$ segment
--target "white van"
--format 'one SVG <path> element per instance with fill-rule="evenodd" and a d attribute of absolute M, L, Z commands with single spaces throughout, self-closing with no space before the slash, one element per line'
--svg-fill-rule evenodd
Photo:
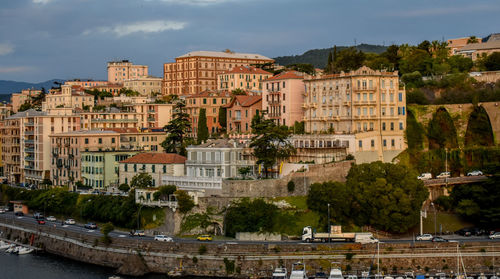
<path fill-rule="evenodd" d="M 421 175 L 416 178 L 420 180 L 425 180 L 432 179 L 432 174 L 430 173 L 422 173 Z"/>
<path fill-rule="evenodd" d="M 372 233 L 356 233 L 355 238 L 355 242 L 363 244 L 372 243 L 376 243 L 380 241 L 374 237 Z"/>

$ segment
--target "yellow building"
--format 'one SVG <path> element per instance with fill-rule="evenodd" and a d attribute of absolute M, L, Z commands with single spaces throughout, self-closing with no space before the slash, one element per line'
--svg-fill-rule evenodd
<path fill-rule="evenodd" d="M 162 78 L 151 76 L 147 76 L 143 77 L 139 77 L 130 79 L 124 81 L 124 87 L 138 92 L 143 96 L 149 96 L 159 94 L 161 93 Z"/>
<path fill-rule="evenodd" d="M 223 72 L 239 66 L 247 66 L 259 64 L 273 63 L 274 60 L 258 54 L 237 53 L 227 50 L 223 52 L 211 51 L 194 51 L 175 58 L 176 62 L 164 64 L 164 72 L 162 88 L 162 95 L 168 95 L 172 94 L 181 95 L 197 94 L 207 90 L 217 90 L 217 75 L 222 74 Z"/>
<path fill-rule="evenodd" d="M 42 101 L 42 111 L 46 111 L 58 108 L 71 108 L 69 109 L 79 108 L 81 109 L 87 106 L 91 107 L 94 106 L 94 96 L 85 93 L 81 87 L 74 85 L 61 85 L 61 91 L 53 94 L 47 94 L 43 103 Z"/>
<path fill-rule="evenodd" d="M 355 134 L 356 138 L 355 145 L 355 155 L 357 162 L 366 162 L 379 160 L 389 162 L 398 154 L 406 148 L 404 133 L 406 122 L 406 98 L 404 88 L 400 88 L 398 72 L 375 71 L 365 66 L 354 71 L 338 74 L 313 77 L 304 80 L 306 89 L 305 93 L 304 112 L 305 129 L 307 133 L 326 133 Z"/>
<path fill-rule="evenodd" d="M 148 75 L 148 66 L 142 65 L 135 65 L 128 60 L 122 60 L 120 61 L 112 61 L 107 63 L 108 82 L 113 83 L 123 83 L 125 80 L 132 79 Z"/>
<path fill-rule="evenodd" d="M 236 89 L 240 89 L 245 91 L 249 91 L 258 93 L 262 93 L 263 88 L 262 85 L 262 81 L 268 78 L 273 76 L 272 74 L 259 68 L 248 66 L 237 66 L 229 70 L 217 75 L 217 82 L 218 90 L 223 90 L 232 91 Z"/>

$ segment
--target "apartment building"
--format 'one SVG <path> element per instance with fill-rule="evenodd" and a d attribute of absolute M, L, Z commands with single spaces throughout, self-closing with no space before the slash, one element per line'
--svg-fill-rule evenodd
<path fill-rule="evenodd" d="M 200 112 L 200 109 L 204 108 L 206 110 L 207 124 L 208 130 L 210 134 L 214 134 L 221 128 L 219 120 L 219 111 L 221 107 L 229 103 L 231 99 L 231 93 L 227 91 L 206 91 L 199 94 L 192 95 L 186 96 L 186 112 L 190 115 L 191 125 L 191 130 L 188 135 L 192 137 L 196 138 L 197 134 L 198 121 Z"/>
<path fill-rule="evenodd" d="M 404 138 L 404 132 L 406 124 L 406 99 L 404 87 L 400 87 L 398 73 L 392 72 L 376 71 L 364 66 L 356 70 L 346 73 L 313 77 L 304 80 L 305 85 L 304 118 L 306 132 L 315 134 L 322 133 L 329 133 L 356 134 L 355 155 L 357 162 L 367 162 L 379 160 L 388 162 L 407 147 Z"/>
<path fill-rule="evenodd" d="M 125 106 L 131 111 L 139 114 L 139 121 L 138 123 L 140 127 L 145 128 L 154 128 L 158 127 L 162 128 L 166 125 L 172 120 L 174 104 L 166 104 L 144 103 L 137 103 Z"/>
<path fill-rule="evenodd" d="M 120 150 L 138 150 L 152 152 L 163 152 L 163 148 L 161 147 L 161 143 L 166 139 L 167 135 L 162 128 L 144 128 L 140 129 L 128 128 L 113 128 L 108 130 L 114 131 L 120 134 Z"/>
<path fill-rule="evenodd" d="M 50 179 L 50 171 L 51 149 L 49 135 L 56 133 L 61 133 L 71 131 L 75 131 L 80 129 L 80 118 L 74 115 L 51 115 L 46 112 L 36 111 L 31 109 L 26 111 L 17 113 L 4 120 L 8 123 L 17 125 L 19 137 L 19 149 L 17 146 L 17 132 L 10 131 L 14 134 L 11 138 L 11 144 L 14 144 L 14 150 L 8 156 L 15 157 L 19 156 L 19 169 L 22 174 L 11 176 L 10 182 L 17 182 L 18 178 L 20 183 L 24 183 L 39 186 L 44 179 Z M 16 127 L 11 128 L 16 130 Z"/>
<path fill-rule="evenodd" d="M 120 134 L 114 131 L 85 130 L 87 131 L 74 131 L 62 133 L 57 133 L 49 136 L 51 148 L 51 156 L 50 175 L 53 185 L 62 186 L 67 186 L 73 191 L 76 182 L 83 180 L 81 173 L 82 152 L 87 151 L 114 150 L 120 149 Z"/>
<path fill-rule="evenodd" d="M 124 87 L 138 92 L 143 96 L 149 96 L 156 95 L 161 93 L 162 79 L 163 78 L 151 76 L 144 76 L 142 77 L 138 77 L 130 79 L 124 81 Z"/>
<path fill-rule="evenodd" d="M 303 120 L 304 112 L 302 106 L 304 102 L 304 94 L 305 90 L 304 83 L 305 74 L 297 71 L 286 71 L 263 81 L 262 109 L 266 111 L 266 117 L 273 120 L 279 125 L 285 125 L 292 126 L 296 122 L 300 122 Z"/>
<path fill-rule="evenodd" d="M 259 64 L 273 63 L 274 60 L 258 54 L 237 53 L 227 50 L 222 52 L 212 51 L 194 51 L 175 58 L 175 63 L 164 63 L 164 71 L 162 89 L 162 95 L 168 95 L 172 94 L 181 95 L 197 94 L 207 90 L 217 90 L 217 76 L 235 67 L 242 66 L 247 66 Z"/>
<path fill-rule="evenodd" d="M 139 153 L 141 151 L 127 150 L 103 150 L 99 151 L 83 151 L 81 157 L 81 166 L 82 180 L 83 184 L 95 190 L 106 190 L 110 187 L 118 188 L 120 179 L 123 175 L 119 170 L 120 161 L 125 160 Z"/>
<path fill-rule="evenodd" d="M 119 174 L 120 172 L 120 184 L 126 183 L 130 185 L 133 177 L 141 173 L 148 173 L 152 178 L 152 187 L 157 187 L 162 185 L 162 178 L 164 175 L 176 177 L 185 175 L 185 168 L 184 164 L 186 160 L 186 157 L 177 154 L 163 153 L 141 153 L 124 160 L 120 161 Z"/>
<path fill-rule="evenodd" d="M 227 115 L 226 119 L 227 125 L 226 129 L 228 134 L 239 134 L 243 133 L 247 134 L 251 133 L 251 127 L 252 119 L 255 115 L 260 113 L 262 110 L 262 96 L 257 96 L 235 95 L 228 105 L 225 106 Z"/>
<path fill-rule="evenodd" d="M 94 107 L 94 96 L 89 94 L 85 93 L 83 88 L 76 85 L 61 85 L 61 91 L 51 94 L 47 94 L 43 103 L 42 101 L 42 111 L 46 111 L 58 108 L 70 108 L 72 109 L 77 108 L 82 109 L 85 107 Z"/>
<path fill-rule="evenodd" d="M 217 75 L 217 90 L 221 90 L 232 91 L 236 89 L 240 89 L 245 91 L 249 91 L 262 94 L 262 81 L 268 78 L 272 77 L 272 74 L 259 68 L 254 67 L 250 66 L 238 66 Z"/>
<path fill-rule="evenodd" d="M 8 118 L 0 122 L 0 131 L 1 139 L 0 137 L 1 147 L 1 158 L 4 172 L 3 174 L 10 183 L 21 183 L 24 179 L 23 173 L 21 170 L 21 135 L 20 126 L 21 118 Z"/>
<path fill-rule="evenodd" d="M 144 65 L 135 65 L 128 60 L 123 60 L 119 61 L 111 61 L 107 63 L 108 82 L 113 83 L 121 83 L 122 85 L 125 80 L 127 80 L 149 75 L 148 74 L 148 66 Z"/>

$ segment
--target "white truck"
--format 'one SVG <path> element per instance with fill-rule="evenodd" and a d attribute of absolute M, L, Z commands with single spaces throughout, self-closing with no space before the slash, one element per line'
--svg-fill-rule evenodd
<path fill-rule="evenodd" d="M 331 233 L 317 233 L 311 226 L 303 227 L 303 232 L 301 238 L 303 242 L 355 242 L 363 244 L 370 243 L 377 243 L 378 239 L 374 238 L 372 233 L 358 233 L 352 232 L 346 233 L 342 233 L 340 226 L 332 226 Z"/>

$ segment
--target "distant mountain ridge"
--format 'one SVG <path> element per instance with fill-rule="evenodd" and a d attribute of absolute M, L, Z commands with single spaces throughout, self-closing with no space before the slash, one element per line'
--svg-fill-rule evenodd
<path fill-rule="evenodd" d="M 9 94 L 9 95 L 13 93 L 20 92 L 24 89 L 31 89 L 29 88 L 37 89 L 41 89 L 42 87 L 48 90 L 52 87 L 55 86 L 54 82 L 64 82 L 64 80 L 58 79 L 52 79 L 47 81 L 38 83 L 21 82 L 15 81 L 4 80 L 0 80 L 0 94 Z"/>
<path fill-rule="evenodd" d="M 325 68 L 328 58 L 329 53 L 333 51 L 333 46 L 332 48 L 318 49 L 309 50 L 300 55 L 288 56 L 282 56 L 274 58 L 275 62 L 279 64 L 284 66 L 292 64 L 301 63 L 308 63 L 314 65 L 314 67 L 322 69 Z M 387 50 L 387 46 L 364 44 L 358 44 L 355 48 L 364 52 L 375 53 L 379 54 Z M 337 51 L 343 50 L 349 46 L 337 46 Z"/>

